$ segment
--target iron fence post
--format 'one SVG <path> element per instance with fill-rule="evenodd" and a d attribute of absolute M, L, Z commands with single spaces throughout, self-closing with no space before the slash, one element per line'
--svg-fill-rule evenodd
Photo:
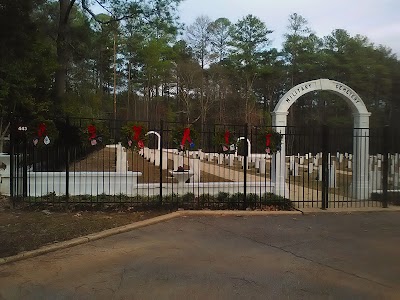
<path fill-rule="evenodd" d="M 160 187 L 160 206 L 162 206 L 163 198 L 162 188 L 163 182 L 163 135 L 164 123 L 162 119 L 160 122 L 160 138 L 159 136 L 160 142 L 160 150 L 159 148 L 160 154 L 160 164 L 159 169 L 160 167 L 159 173 Z"/>
<path fill-rule="evenodd" d="M 329 172 L 328 168 L 329 160 L 328 156 L 329 148 L 329 129 L 327 125 L 323 125 L 322 130 L 322 209 L 324 210 L 328 208 L 328 200 L 329 182 L 328 172 Z"/>
<path fill-rule="evenodd" d="M 10 194 L 12 201 L 13 208 L 15 208 L 15 202 L 14 195 L 15 197 L 14 186 L 14 172 L 15 164 L 14 157 L 15 153 L 14 142 L 15 144 L 14 128 L 15 124 L 13 115 L 11 115 L 10 124 Z"/>
<path fill-rule="evenodd" d="M 69 148 L 69 144 L 70 142 L 68 138 L 67 139 L 68 133 L 67 136 L 63 138 L 65 138 L 65 163 L 66 181 L 66 201 L 68 204 L 69 198 L 69 165 L 70 159 Z M 70 121 L 68 116 L 66 119 L 66 130 L 70 130 Z"/>
<path fill-rule="evenodd" d="M 246 123 L 245 126 L 245 131 L 244 135 L 245 141 L 245 151 L 243 168 L 244 170 L 244 202 L 243 204 L 245 210 L 247 207 L 247 173 L 248 155 L 249 155 L 248 150 L 248 123 Z"/>
<path fill-rule="evenodd" d="M 28 195 L 28 177 L 27 156 L 27 150 L 28 152 L 27 145 L 27 138 L 24 133 L 23 142 L 23 169 L 22 167 L 23 175 L 23 197 L 27 197 Z"/>
<path fill-rule="evenodd" d="M 390 143 L 389 145 L 390 140 L 389 127 L 387 124 L 383 129 L 383 152 L 382 173 L 382 195 L 383 199 L 382 200 L 382 204 L 383 208 L 387 208 L 388 206 L 388 183 L 389 163 Z"/>

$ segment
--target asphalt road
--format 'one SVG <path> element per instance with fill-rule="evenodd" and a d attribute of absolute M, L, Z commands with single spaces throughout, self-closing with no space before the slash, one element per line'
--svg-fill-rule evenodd
<path fill-rule="evenodd" d="M 400 299 L 400 213 L 373 213 L 343 214 L 323 214 L 299 216 L 239 217 L 182 217 L 97 241 L 18 262 L 0 266 L 0 299 L 306 299 Z"/>

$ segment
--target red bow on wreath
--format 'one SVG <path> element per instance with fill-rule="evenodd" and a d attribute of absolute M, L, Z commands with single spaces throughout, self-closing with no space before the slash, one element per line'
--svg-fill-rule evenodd
<path fill-rule="evenodd" d="M 270 147 L 272 134 L 271 133 L 267 133 L 269 134 L 266 134 L 266 147 Z"/>
<path fill-rule="evenodd" d="M 139 148 L 144 148 L 144 144 L 142 140 L 140 138 L 141 133 L 143 128 L 142 126 L 138 126 L 134 125 L 132 128 L 132 129 L 134 133 L 133 140 L 137 142 Z"/>
<path fill-rule="evenodd" d="M 272 135 L 273 134 L 270 133 L 266 134 L 266 153 L 268 153 L 269 154 L 271 150 L 270 151 L 271 139 Z"/>
<path fill-rule="evenodd" d="M 187 141 L 189 142 L 190 146 L 190 148 L 193 148 L 194 146 L 194 144 L 190 136 L 190 128 L 185 128 L 184 131 L 183 136 L 181 142 L 181 147 L 182 151 L 186 142 Z"/>
<path fill-rule="evenodd" d="M 46 129 L 47 131 L 45 123 L 41 123 L 40 125 L 39 123 L 38 130 L 38 137 L 41 138 L 42 136 L 46 136 L 47 135 L 46 133 Z"/>
<path fill-rule="evenodd" d="M 89 140 L 97 139 L 96 138 L 96 127 L 94 125 L 90 125 L 88 126 Z"/>
<path fill-rule="evenodd" d="M 229 145 L 230 132 L 228 131 L 226 131 L 224 135 L 225 143 L 227 145 Z"/>

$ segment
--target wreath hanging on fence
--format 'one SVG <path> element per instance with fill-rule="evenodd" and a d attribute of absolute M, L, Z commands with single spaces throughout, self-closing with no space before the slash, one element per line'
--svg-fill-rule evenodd
<path fill-rule="evenodd" d="M 32 136 L 33 136 L 32 140 L 33 146 L 38 147 L 42 145 L 47 146 L 49 146 L 54 140 L 58 138 L 58 131 L 56 127 L 52 121 L 48 120 L 40 120 L 42 121 L 30 123 L 32 124 L 32 125 L 27 127 L 27 129 L 30 127 L 29 131 Z"/>
<path fill-rule="evenodd" d="M 174 145 L 179 151 L 187 151 L 185 150 L 191 151 L 195 150 L 196 144 L 195 146 L 195 141 L 197 141 L 197 133 L 194 129 L 189 126 L 185 126 L 182 128 L 177 128 L 173 129 L 171 133 L 173 146 Z"/>
<path fill-rule="evenodd" d="M 92 146 L 96 146 L 98 144 L 103 142 L 103 138 L 102 137 L 98 132 L 98 128 L 94 124 L 90 124 L 87 126 L 88 138 L 89 141 Z"/>
<path fill-rule="evenodd" d="M 124 146 L 131 148 L 135 151 L 139 151 L 139 150 L 144 148 L 145 146 L 145 142 L 147 139 L 146 135 L 147 131 L 147 130 L 143 124 L 130 122 L 126 125 L 122 127 L 123 134 L 126 136 L 126 142 Z"/>
<path fill-rule="evenodd" d="M 280 151 L 281 150 L 282 136 L 280 133 L 270 128 L 269 128 L 264 131 L 263 135 L 263 139 L 265 142 L 265 152 L 268 154 L 272 154 Z"/>
<path fill-rule="evenodd" d="M 227 130 L 223 131 L 221 131 L 216 133 L 214 136 L 214 142 L 217 147 L 218 147 L 218 151 L 221 153 L 230 154 L 235 152 L 236 150 L 236 144 L 237 140 L 235 136 L 231 131 Z"/>

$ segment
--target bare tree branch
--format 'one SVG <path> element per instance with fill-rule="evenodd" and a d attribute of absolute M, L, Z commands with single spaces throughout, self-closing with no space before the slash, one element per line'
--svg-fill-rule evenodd
<path fill-rule="evenodd" d="M 90 8 L 87 4 L 87 0 L 81 0 L 82 6 L 83 9 L 90 14 L 93 19 L 97 22 L 103 24 L 109 24 L 113 22 L 116 22 L 127 19 L 134 18 L 138 15 L 136 14 L 142 12 L 138 8 L 135 13 L 135 14 L 130 14 L 119 17 L 113 16 L 107 8 L 106 8 L 97 1 L 96 2 L 100 4 L 103 9 L 104 9 L 112 15 L 110 20 L 106 21 L 100 20 L 97 16 Z"/>

